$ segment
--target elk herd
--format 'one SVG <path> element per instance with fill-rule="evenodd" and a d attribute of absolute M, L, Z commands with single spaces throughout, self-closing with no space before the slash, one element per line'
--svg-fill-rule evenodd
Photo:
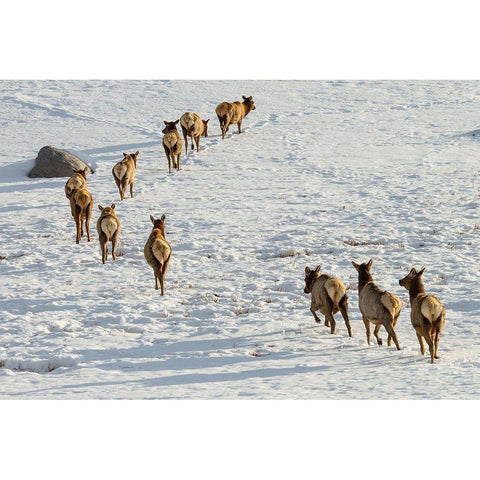
<path fill-rule="evenodd" d="M 373 262 L 372 258 L 366 263 L 358 264 L 352 260 L 352 265 L 358 273 L 358 294 L 359 308 L 365 327 L 368 346 L 370 343 L 370 323 L 375 324 L 374 333 L 378 345 L 382 345 L 382 340 L 379 336 L 379 330 L 383 326 L 388 333 L 387 342 L 388 347 L 394 341 L 397 351 L 401 349 L 394 329 L 399 318 L 402 307 L 402 302 L 396 295 L 380 288 L 376 285 L 370 272 Z M 399 280 L 399 284 L 408 290 L 411 304 L 411 323 L 416 332 L 422 356 L 425 352 L 423 338 L 428 345 L 432 364 L 438 356 L 438 350 L 439 338 L 445 323 L 445 308 L 435 296 L 425 294 L 421 277 L 425 271 L 425 267 L 418 271 L 414 268 L 403 278 Z M 317 323 L 322 323 L 315 312 L 320 311 L 325 317 L 325 325 L 331 329 L 331 333 L 335 333 L 335 321 L 333 315 L 340 311 L 345 322 L 350 338 L 352 335 L 348 312 L 348 299 L 345 286 L 341 280 L 320 272 L 320 265 L 313 271 L 307 266 L 305 270 L 305 284 L 304 293 L 311 293 L 311 305 L 310 309 Z"/>
<path fill-rule="evenodd" d="M 402 302 L 396 295 L 380 288 L 376 285 L 370 272 L 373 262 L 372 258 L 368 263 L 358 264 L 352 261 L 352 265 L 358 273 L 358 295 L 359 309 L 365 326 L 367 342 L 370 346 L 370 324 L 375 325 L 373 333 L 379 346 L 383 344 L 378 332 L 382 326 L 387 332 L 387 346 L 393 342 L 399 351 L 400 347 L 395 329 L 402 307 Z M 422 279 L 425 268 L 418 271 L 414 268 L 398 282 L 409 292 L 411 308 L 411 322 L 419 341 L 421 354 L 425 354 L 424 339 L 429 347 L 431 363 L 438 357 L 439 338 L 445 323 L 445 308 L 435 296 L 425 294 Z M 305 284 L 304 293 L 311 294 L 310 310 L 316 322 L 321 323 L 317 310 L 324 315 L 326 326 L 330 328 L 330 333 L 334 335 L 336 324 L 334 315 L 340 312 L 350 337 L 353 337 L 349 317 L 349 308 L 347 290 L 343 282 L 320 271 L 320 265 L 313 269 L 305 267 Z M 200 137 L 207 137 L 209 119 L 203 121 L 197 113 L 186 112 L 176 121 L 164 121 L 163 138 L 162 142 L 168 162 L 168 171 L 180 170 L 180 159 L 185 141 L 185 154 L 188 155 L 188 138 L 192 149 L 199 151 Z M 69 199 L 71 211 L 76 227 L 76 244 L 80 242 L 85 227 L 88 242 L 90 238 L 89 225 L 93 208 L 93 198 L 88 189 L 86 178 L 87 168 L 83 170 L 75 170 L 65 185 L 65 195 Z M 160 289 L 164 296 L 165 278 L 173 250 L 165 237 L 165 213 L 159 220 L 150 215 L 153 227 L 144 247 L 144 259 L 153 270 L 155 279 L 155 289 Z M 111 242 L 111 256 L 115 260 L 121 224 L 115 213 L 115 203 L 108 207 L 97 206 L 101 212 L 96 224 L 103 264 L 107 261 L 108 242 Z M 256 107 L 253 98 L 243 96 L 243 102 L 222 102 L 215 108 L 223 140 L 231 125 L 236 123 L 240 134 L 242 121 Z M 123 153 L 124 158 L 113 166 L 112 173 L 122 201 L 129 186 L 132 199 L 139 150 L 131 154 Z M 183 140 L 177 128 L 179 122 L 182 130 Z"/>

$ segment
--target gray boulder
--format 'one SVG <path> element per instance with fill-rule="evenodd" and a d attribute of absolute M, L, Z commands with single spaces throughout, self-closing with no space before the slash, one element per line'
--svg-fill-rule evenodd
<path fill-rule="evenodd" d="M 43 177 L 47 178 L 56 177 L 70 177 L 72 174 L 72 168 L 79 169 L 84 169 L 86 166 L 88 174 L 94 173 L 91 167 L 74 155 L 66 151 L 50 146 L 44 146 L 38 153 L 37 157 L 35 160 L 35 165 L 28 175 L 30 178 Z"/>

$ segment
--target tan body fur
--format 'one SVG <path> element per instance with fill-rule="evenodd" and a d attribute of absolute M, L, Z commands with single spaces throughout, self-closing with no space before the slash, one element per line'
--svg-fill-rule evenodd
<path fill-rule="evenodd" d="M 173 168 L 180 169 L 180 158 L 182 150 L 183 144 L 180 134 L 177 129 L 176 126 L 180 120 L 176 120 L 178 121 L 170 122 L 164 121 L 166 127 L 162 131 L 164 134 L 163 141 L 163 145 L 168 161 L 169 173 L 171 173 L 172 164 L 173 162 Z"/>
<path fill-rule="evenodd" d="M 188 136 L 191 140 L 191 149 L 194 150 L 194 140 L 197 148 L 197 152 L 199 151 L 199 147 L 200 137 L 203 136 L 207 137 L 208 135 L 207 131 L 208 127 L 207 125 L 209 120 L 203 121 L 197 113 L 187 112 L 182 115 L 180 119 L 180 123 L 185 143 L 185 147 L 186 155 L 188 152 Z"/>
<path fill-rule="evenodd" d="M 116 205 L 112 203 L 111 207 L 107 207 L 103 208 L 101 205 L 98 206 L 101 211 L 100 217 L 98 218 L 96 226 L 102 253 L 102 263 L 104 264 L 107 259 L 107 252 L 108 242 L 111 241 L 112 247 L 112 257 L 114 261 L 116 258 L 116 248 L 118 244 L 118 238 L 121 225 L 114 211 Z"/>
<path fill-rule="evenodd" d="M 370 260 L 367 264 L 357 264 L 353 261 L 352 264 L 358 273 L 359 306 L 366 330 L 367 340 L 368 345 L 370 345 L 370 322 L 375 325 L 374 334 L 378 344 L 382 346 L 382 340 L 378 334 L 380 327 L 384 326 L 388 333 L 388 340 L 387 344 L 391 346 L 392 338 L 398 351 L 400 348 L 394 328 L 398 320 L 402 306 L 401 300 L 395 295 L 381 289 L 374 283 L 369 271 L 374 260 Z"/>
<path fill-rule="evenodd" d="M 74 189 L 73 191 L 70 200 L 71 211 L 76 223 L 76 243 L 78 244 L 83 234 L 83 221 L 85 224 L 87 235 L 87 240 L 90 241 L 90 232 L 89 227 L 93 206 L 93 200 L 92 196 L 86 187 Z"/>
<path fill-rule="evenodd" d="M 73 169 L 73 174 L 66 183 L 65 188 L 65 194 L 68 199 L 70 199 L 73 192 L 73 190 L 84 187 L 87 188 L 86 176 L 87 168 L 83 170 L 77 170 Z"/>
<path fill-rule="evenodd" d="M 314 271 L 307 267 L 305 268 L 305 284 L 304 293 L 311 293 L 311 305 L 310 309 L 317 323 L 322 323 L 315 312 L 318 311 L 325 315 L 325 325 L 330 326 L 332 335 L 335 331 L 335 321 L 333 315 L 340 311 L 345 322 L 350 338 L 352 335 L 348 312 L 348 299 L 345 286 L 341 280 L 337 278 L 333 278 L 326 274 L 320 274 L 320 265 Z"/>
<path fill-rule="evenodd" d="M 238 128 L 238 133 L 241 133 L 241 124 L 246 115 L 256 108 L 252 96 L 248 97 L 242 96 L 244 102 L 236 101 L 232 103 L 228 102 L 221 102 L 216 108 L 216 112 L 220 125 L 222 133 L 222 140 L 228 131 L 231 124 L 237 124 Z"/>
<path fill-rule="evenodd" d="M 136 173 L 136 164 L 139 151 L 132 154 L 123 153 L 124 159 L 116 164 L 111 171 L 120 194 L 120 199 L 124 200 L 126 191 L 129 185 L 131 198 L 133 197 L 133 186 Z"/>
<path fill-rule="evenodd" d="M 425 349 L 422 339 L 425 339 L 428 345 L 431 359 L 431 363 L 434 363 L 434 358 L 438 358 L 438 348 L 440 336 L 445 324 L 445 318 L 446 310 L 442 303 L 435 296 L 425 294 L 421 277 L 422 277 L 425 268 L 418 272 L 413 267 L 408 275 L 399 281 L 399 284 L 407 289 L 410 295 L 411 311 L 411 323 L 416 332 L 420 346 L 421 354 L 424 355 Z"/>
<path fill-rule="evenodd" d="M 144 255 L 147 262 L 153 269 L 155 277 L 155 289 L 158 289 L 158 283 L 160 280 L 161 295 L 164 295 L 164 281 L 168 268 L 171 257 L 172 250 L 170 244 L 166 241 L 164 232 L 165 224 L 165 215 L 162 215 L 161 219 L 155 219 L 151 214 L 150 218 L 153 224 L 153 229 L 144 247 Z"/>

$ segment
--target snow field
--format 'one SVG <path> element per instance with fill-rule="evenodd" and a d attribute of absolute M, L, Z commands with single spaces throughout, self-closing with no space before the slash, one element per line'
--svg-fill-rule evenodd
<path fill-rule="evenodd" d="M 136 81 L 32 82 L 5 81 L 0 83 L 2 103 L 0 207 L 1 284 L 0 356 L 4 398 L 367 398 L 477 398 L 480 364 L 478 335 L 479 219 L 478 139 L 473 135 L 477 122 L 477 82 Z M 97 171 L 86 179 L 96 205 L 117 204 L 116 213 L 122 225 L 117 261 L 102 265 L 95 224 L 100 211 L 95 207 L 91 224 L 92 242 L 75 245 L 75 228 L 63 190 L 66 179 L 29 179 L 25 177 L 38 150 L 48 144 L 67 149 L 89 162 Z M 405 304 L 396 330 L 402 349 L 367 344 L 358 305 L 357 276 L 350 262 L 374 259 L 372 273 L 376 284 L 398 295 Z M 433 366 L 421 355 L 409 317 L 408 294 L 397 282 L 414 266 L 426 265 L 425 290 L 437 296 L 447 308 L 446 325 L 440 341 L 440 360 Z M 348 337 L 341 315 L 336 315 L 337 333 L 314 323 L 303 287 L 304 267 L 320 264 L 325 272 L 340 277 L 348 288 L 353 339 Z M 200 152 L 182 153 L 181 171 L 169 175 L 160 135 L 164 120 L 175 120 L 188 109 L 210 120 L 208 138 L 200 138 Z M 166 237 L 173 249 L 164 298 L 154 288 L 154 275 L 143 257 L 143 246 L 151 230 L 149 215 L 166 214 Z M 218 102 L 239 99 L 252 94 L 257 108 L 244 119 L 240 136 L 235 125 L 223 141 L 214 111 Z M 123 154 L 139 150 L 134 196 L 121 202 L 110 170 Z"/>

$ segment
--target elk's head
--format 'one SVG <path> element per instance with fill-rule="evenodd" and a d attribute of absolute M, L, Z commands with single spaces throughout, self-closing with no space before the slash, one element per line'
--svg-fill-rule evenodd
<path fill-rule="evenodd" d="M 410 291 L 412 285 L 417 278 L 420 279 L 423 274 L 425 270 L 424 266 L 420 271 L 418 271 L 414 268 L 412 268 L 410 272 L 403 278 L 399 280 L 399 285 Z"/>
<path fill-rule="evenodd" d="M 315 270 L 311 270 L 308 266 L 306 267 L 305 268 L 305 284 L 304 293 L 311 293 L 312 287 L 314 283 L 318 278 L 320 274 L 321 265 L 318 265 Z"/>
<path fill-rule="evenodd" d="M 256 109 L 254 101 L 252 96 L 247 97 L 242 95 L 243 101 L 244 99 L 243 103 L 247 105 L 249 108 L 249 110 L 254 110 Z"/>
<path fill-rule="evenodd" d="M 204 127 L 202 136 L 203 135 L 204 137 L 208 137 L 207 131 L 208 129 L 208 125 L 209 119 L 205 120 L 202 120 L 203 125 Z"/>
<path fill-rule="evenodd" d="M 164 121 L 165 127 L 162 131 L 164 134 L 170 131 L 177 131 L 177 129 L 176 125 L 178 124 L 179 120 L 178 118 L 178 120 L 170 122 L 166 121 Z"/>
<path fill-rule="evenodd" d="M 127 153 L 123 153 L 124 157 L 124 160 L 131 158 L 134 162 L 135 166 L 136 165 L 138 154 L 139 156 L 139 152 L 138 150 L 134 153 L 129 154 Z"/>
<path fill-rule="evenodd" d="M 159 229 L 162 233 L 162 235 L 164 235 L 165 223 L 165 218 L 166 218 L 165 214 L 163 214 L 160 219 L 154 219 L 156 218 L 152 215 L 150 215 L 150 219 L 151 219 L 153 225 L 153 229 Z"/>
<path fill-rule="evenodd" d="M 109 215 L 114 214 L 114 210 L 116 206 L 113 202 L 110 207 L 105 207 L 105 208 L 100 205 L 98 205 L 99 210 L 103 213 L 100 215 Z"/>

